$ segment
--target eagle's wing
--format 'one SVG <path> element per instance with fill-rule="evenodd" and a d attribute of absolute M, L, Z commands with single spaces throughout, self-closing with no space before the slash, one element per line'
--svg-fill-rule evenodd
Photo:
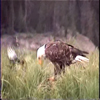
<path fill-rule="evenodd" d="M 61 42 L 57 42 L 59 41 L 52 43 L 51 44 L 47 44 L 47 47 L 45 51 L 46 55 L 47 58 L 52 61 L 57 62 L 55 61 L 59 62 L 57 61 L 62 61 L 66 59 L 66 56 L 68 59 L 69 53 L 70 52 L 68 46 Z"/>
<path fill-rule="evenodd" d="M 71 54 L 73 58 L 72 62 L 77 62 L 78 61 L 83 62 L 81 61 L 89 62 L 89 60 L 90 59 L 86 58 L 86 54 L 88 54 L 88 52 L 80 50 L 71 45 L 68 45 L 70 50 L 70 54 Z"/>
<path fill-rule="evenodd" d="M 67 44 L 69 47 L 70 51 L 73 55 L 75 58 L 78 54 L 79 55 L 86 57 L 86 54 L 88 54 L 88 52 L 80 50 L 71 45 Z"/>

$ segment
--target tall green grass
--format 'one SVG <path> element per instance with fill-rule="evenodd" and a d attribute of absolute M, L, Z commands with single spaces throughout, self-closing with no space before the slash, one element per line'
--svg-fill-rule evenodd
<path fill-rule="evenodd" d="M 20 59 L 24 59 L 26 62 L 24 66 L 21 65 L 16 63 L 15 65 L 12 65 L 7 57 L 6 49 L 4 48 L 2 48 L 1 53 L 1 61 L 2 79 L 1 77 L 2 85 L 2 99 L 13 100 L 27 100 L 32 98 L 37 99 L 61 99 L 85 99 L 98 99 L 99 97 L 99 51 L 97 50 L 94 52 L 88 55 L 89 60 L 90 59 L 89 63 L 84 64 L 78 63 L 74 64 L 69 67 L 66 66 L 66 72 L 63 76 L 63 74 L 53 83 L 49 82 L 48 79 L 50 77 L 53 75 L 53 69 L 54 67 L 52 63 L 49 62 L 51 61 L 45 60 L 43 65 L 42 67 L 37 63 L 36 56 L 36 52 L 27 51 L 23 51 L 23 53 L 22 54 L 22 50 L 16 50 L 20 58 Z M 24 68 L 24 69 L 22 68 L 23 66 Z"/>

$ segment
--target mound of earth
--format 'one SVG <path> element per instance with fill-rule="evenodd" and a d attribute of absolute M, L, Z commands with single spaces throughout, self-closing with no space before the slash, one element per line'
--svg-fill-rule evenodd
<path fill-rule="evenodd" d="M 17 47 L 17 46 L 21 48 L 24 48 L 32 50 L 36 50 L 41 46 L 44 44 L 45 44 L 51 41 L 57 40 L 61 40 L 65 42 L 67 42 L 73 45 L 82 50 L 84 50 L 88 52 L 93 52 L 95 49 L 96 48 L 92 41 L 88 38 L 80 34 L 77 34 L 77 35 L 73 37 L 73 36 L 69 34 L 65 37 L 63 36 L 53 36 L 50 34 L 29 34 L 21 33 L 23 34 L 7 35 L 3 35 L 1 38 L 1 45 L 5 47 L 9 46 L 8 45 L 12 46 Z"/>

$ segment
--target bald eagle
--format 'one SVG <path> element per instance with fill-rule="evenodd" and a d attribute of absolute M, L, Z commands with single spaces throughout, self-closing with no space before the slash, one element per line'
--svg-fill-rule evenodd
<path fill-rule="evenodd" d="M 37 58 L 40 64 L 42 64 L 42 58 L 46 58 L 50 60 L 54 65 L 54 76 L 58 75 L 56 74 L 61 74 L 62 70 L 64 74 L 65 70 L 65 66 L 69 66 L 74 63 L 77 62 L 88 62 L 89 60 L 90 59 L 86 58 L 86 54 L 88 54 L 88 52 L 84 51 L 82 51 L 69 44 L 65 43 L 61 41 L 57 40 L 57 41 L 50 43 L 45 44 L 38 49 L 37 52 Z"/>

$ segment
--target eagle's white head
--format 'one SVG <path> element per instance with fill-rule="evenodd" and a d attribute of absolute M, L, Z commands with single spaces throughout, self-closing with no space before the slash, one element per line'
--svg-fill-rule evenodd
<path fill-rule="evenodd" d="M 37 60 L 38 60 L 40 65 L 42 65 L 43 62 L 42 59 L 45 58 L 45 43 L 44 45 L 40 47 L 37 51 Z"/>
<path fill-rule="evenodd" d="M 15 51 L 9 46 L 7 48 L 7 53 L 10 60 L 15 60 L 17 57 L 17 55 Z"/>

